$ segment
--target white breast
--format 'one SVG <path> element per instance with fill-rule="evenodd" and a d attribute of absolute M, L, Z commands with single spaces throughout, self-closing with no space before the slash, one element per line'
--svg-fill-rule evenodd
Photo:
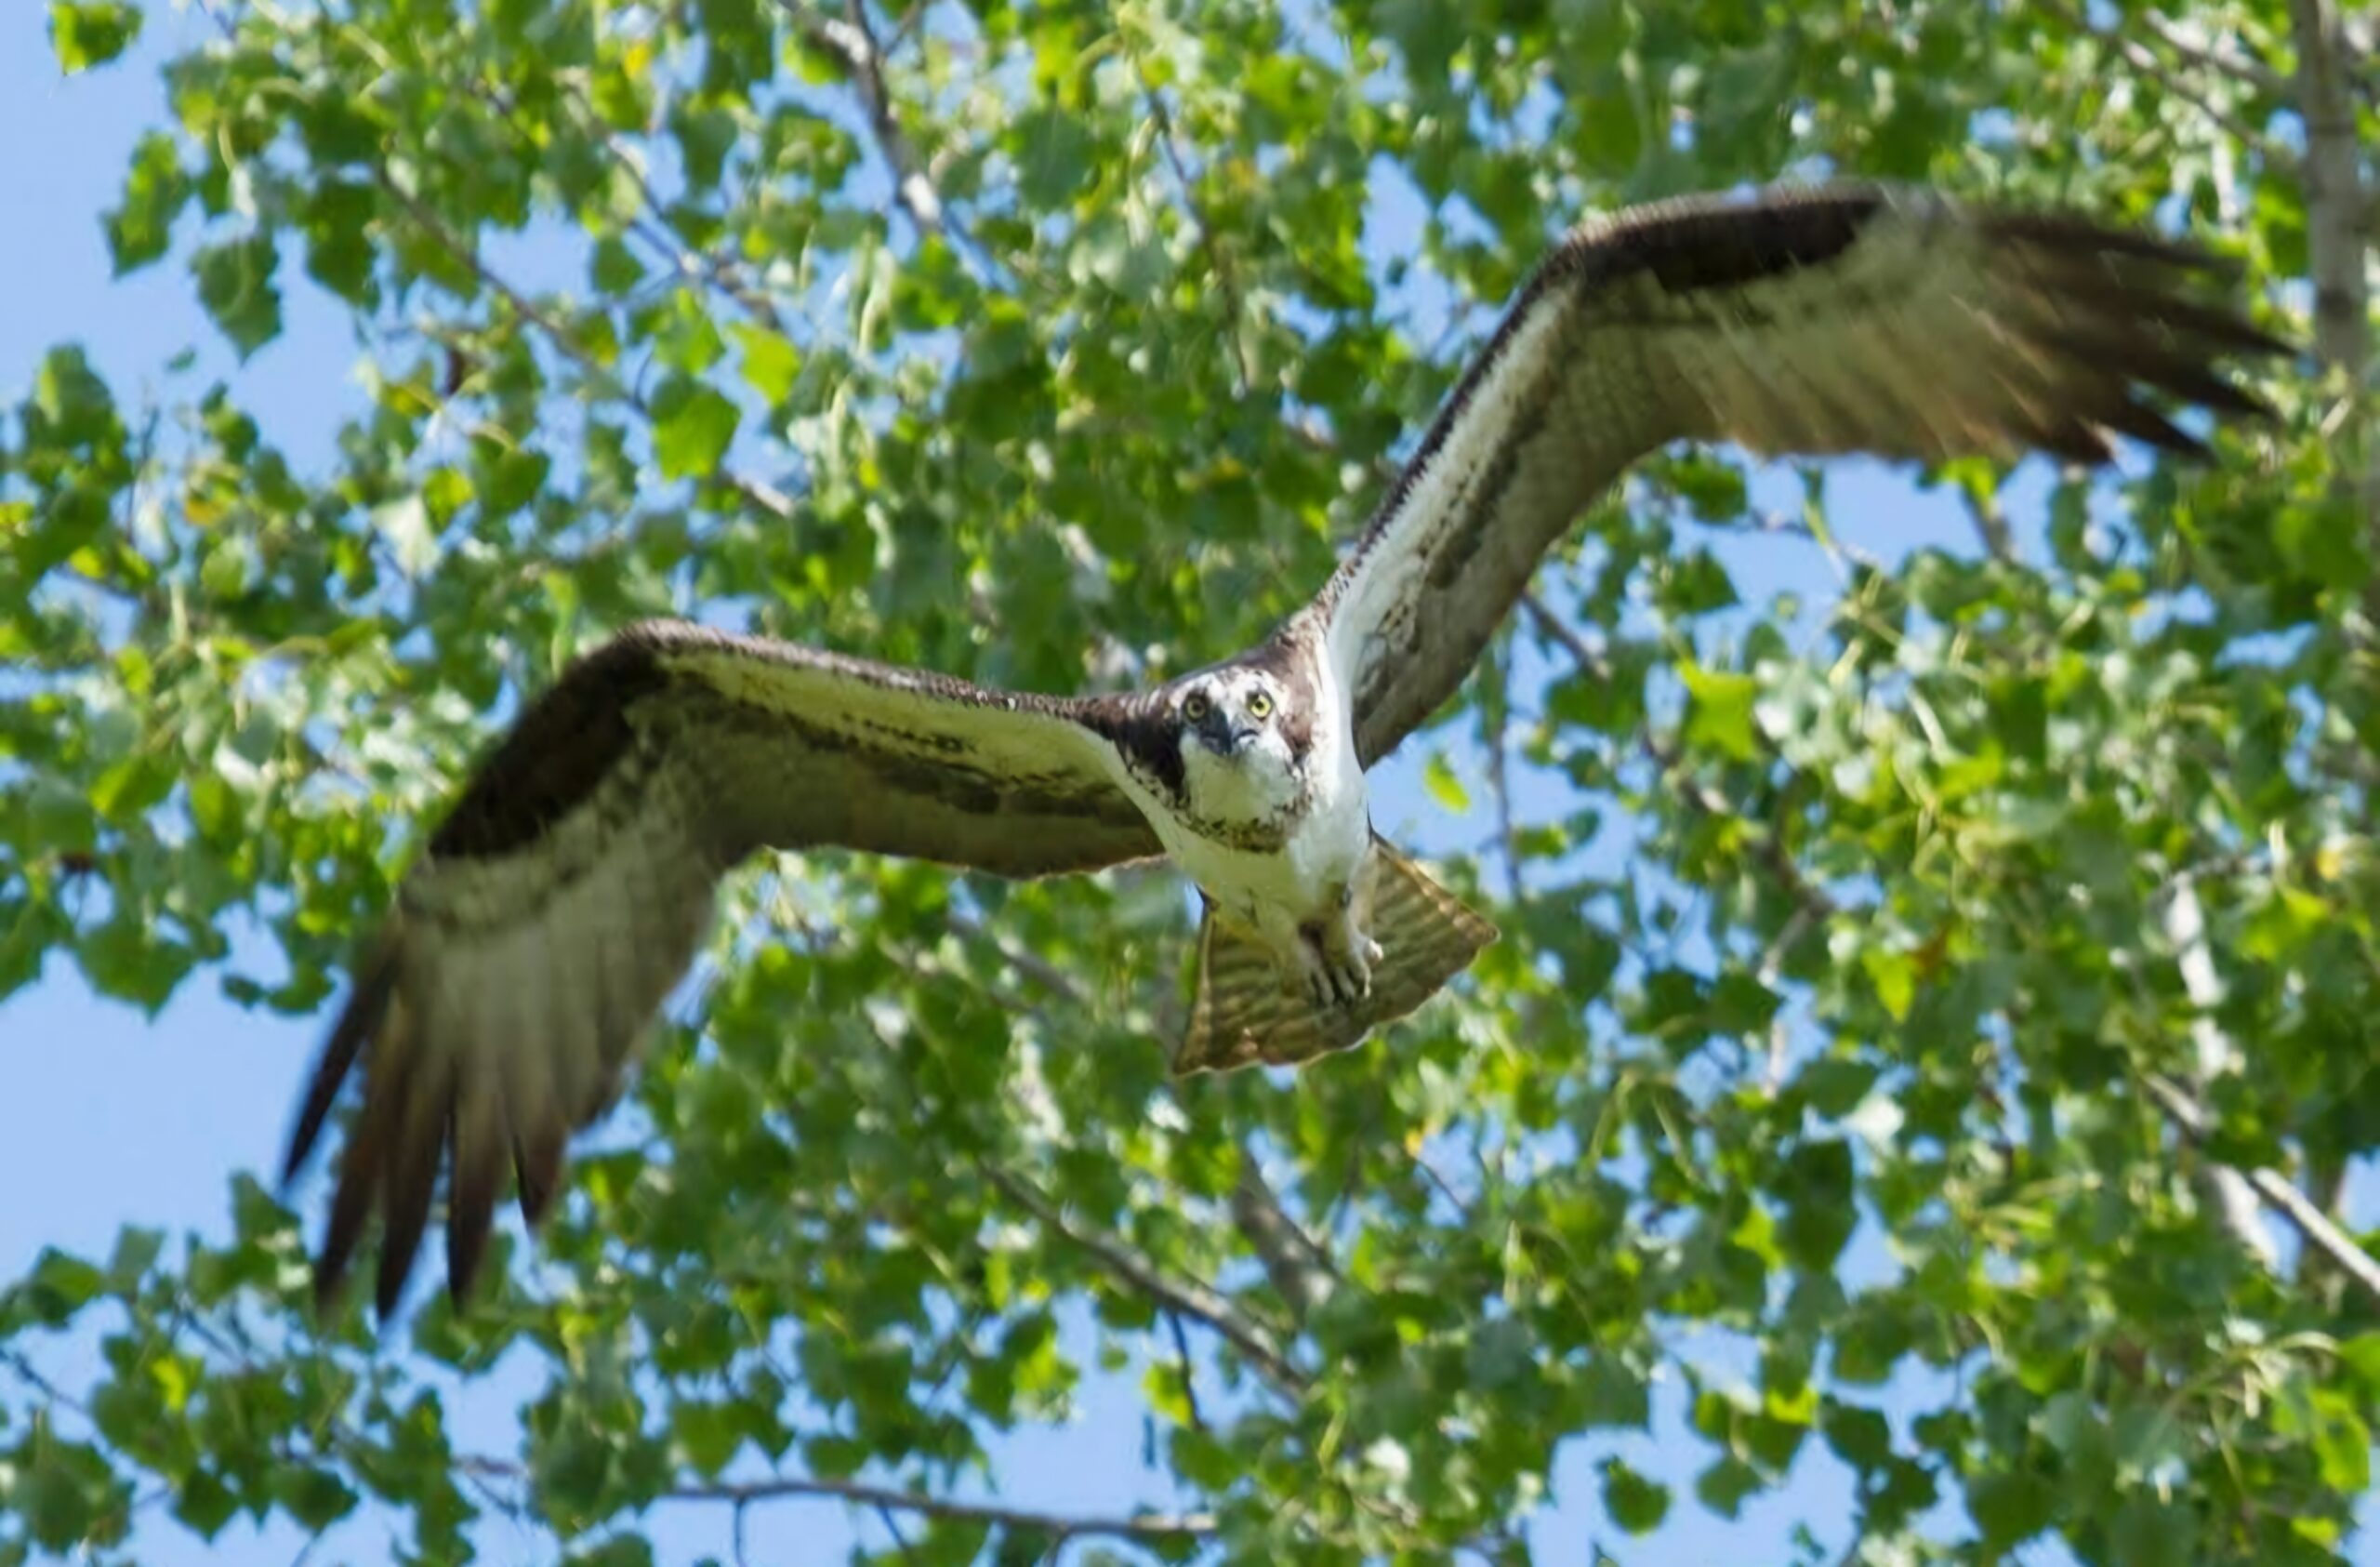
<path fill-rule="evenodd" d="M 1296 948 L 1298 928 L 1334 909 L 1338 891 L 1355 875 L 1369 844 L 1368 796 L 1342 692 L 1325 666 L 1320 718 L 1304 774 L 1309 802 L 1281 851 L 1257 852 L 1235 848 L 1193 831 L 1132 779 L 1125 782 L 1150 818 L 1170 857 L 1235 923 L 1256 932 L 1286 954 Z M 1205 803 L 1235 800 L 1244 791 L 1251 819 L 1274 814 L 1278 788 L 1264 781 L 1192 777 L 1192 792 Z M 1210 767 L 1219 774 L 1232 771 L 1210 754 L 1184 754 L 1185 768 Z"/>

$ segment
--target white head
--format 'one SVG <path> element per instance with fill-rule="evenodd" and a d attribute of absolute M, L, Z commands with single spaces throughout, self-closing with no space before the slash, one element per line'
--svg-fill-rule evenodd
<path fill-rule="evenodd" d="M 1230 665 L 1185 678 L 1173 693 L 1174 714 L 1181 727 L 1180 743 L 1190 800 L 1209 815 L 1269 815 L 1296 798 L 1302 788 L 1301 773 L 1311 738 L 1311 716 L 1297 707 L 1295 696 L 1269 671 L 1246 665 Z"/>

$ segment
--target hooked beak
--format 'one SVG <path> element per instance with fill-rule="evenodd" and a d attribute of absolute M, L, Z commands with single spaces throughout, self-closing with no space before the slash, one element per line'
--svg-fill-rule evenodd
<path fill-rule="evenodd" d="M 1228 757 L 1235 754 L 1256 737 L 1257 730 L 1247 727 L 1236 727 L 1229 717 L 1216 707 L 1198 724 L 1197 733 L 1202 744 L 1216 754 Z"/>

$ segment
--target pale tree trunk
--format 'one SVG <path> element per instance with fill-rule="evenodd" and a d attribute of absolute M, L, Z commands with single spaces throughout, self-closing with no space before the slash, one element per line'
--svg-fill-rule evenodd
<path fill-rule="evenodd" d="M 2305 173 L 2309 264 L 2314 290 L 2313 336 L 2325 386 L 2340 399 L 2324 418 L 2340 462 L 2338 482 L 2366 538 L 2370 560 L 2380 564 L 2380 445 L 2373 426 L 2372 246 L 2380 236 L 2380 192 L 2363 166 L 2358 133 L 2355 75 L 2373 43 L 2368 17 L 2360 44 L 2348 34 L 2347 15 L 2336 0 L 2291 0 L 2290 14 L 2297 58 L 2292 85 L 2307 139 Z M 2344 1166 L 2307 1172 L 2308 1187 L 2325 1213 L 2336 1214 L 2344 1193 Z M 2367 636 L 2380 637 L 2380 571 L 2375 571 L 2363 595 Z"/>

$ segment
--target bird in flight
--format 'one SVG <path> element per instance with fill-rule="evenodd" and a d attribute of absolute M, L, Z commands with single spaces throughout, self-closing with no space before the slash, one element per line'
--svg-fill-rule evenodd
<path fill-rule="evenodd" d="M 1314 1059 L 1410 1012 L 1467 965 L 1496 931 L 1370 828 L 1365 774 L 1454 693 L 1554 544 L 1635 459 L 1678 439 L 1729 442 L 1758 455 L 1859 453 L 1927 461 L 2043 451 L 2079 464 L 2108 461 L 2116 436 L 2190 457 L 2205 448 L 2160 407 L 2253 416 L 2263 405 L 2215 372 L 2222 357 L 2289 352 L 2210 289 L 2229 269 L 2200 248 L 2061 214 L 1969 206 L 1921 189 L 1849 184 L 1648 205 L 1574 230 L 1528 279 L 1346 556 L 1315 596 L 1252 649 L 1144 691 L 1070 697 L 1025 694 L 678 621 L 635 625 L 571 664 L 472 772 L 368 945 L 298 1110 L 284 1175 L 296 1175 L 359 1066 L 363 1089 L 340 1154 L 317 1289 L 334 1296 L 376 1209 L 382 1225 L 376 1304 L 389 1315 L 416 1256 L 443 1169 L 449 1287 L 460 1298 L 477 1269 L 509 1171 L 532 1226 L 556 1194 L 567 1135 L 608 1108 L 625 1066 L 710 926 L 721 877 L 762 847 L 870 850 L 1024 879 L 1169 857 L 1197 883 L 1204 902 L 1191 1018 L 1172 1061 L 1182 1074 Z"/>

